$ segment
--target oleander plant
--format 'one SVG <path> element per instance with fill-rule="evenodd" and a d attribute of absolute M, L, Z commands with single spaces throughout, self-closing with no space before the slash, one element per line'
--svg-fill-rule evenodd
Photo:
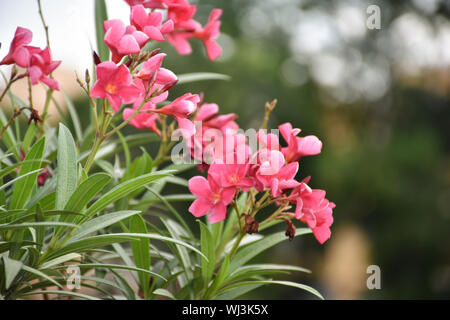
<path fill-rule="evenodd" d="M 79 112 L 65 94 L 69 117 L 62 118 L 57 125 L 49 123 L 49 106 L 54 100 L 53 93 L 62 89 L 52 74 L 61 62 L 53 60 L 44 10 L 38 0 L 39 14 L 47 36 L 47 46 L 43 49 L 32 45 L 32 31 L 18 26 L 8 52 L 0 64 L 10 66 L 10 73 L 2 75 L 6 86 L 1 92 L 0 128 L 0 299 L 236 299 L 262 286 L 281 285 L 294 287 L 321 298 L 321 294 L 310 286 L 276 278 L 291 272 L 311 272 L 299 266 L 251 262 L 267 249 L 298 236 L 312 234 L 321 245 L 330 238 L 334 204 L 325 198 L 325 191 L 311 188 L 309 176 L 301 180 L 296 177 L 303 157 L 320 154 L 323 143 L 315 136 L 300 136 L 300 131 L 287 122 L 268 132 L 267 127 L 270 114 L 276 105 L 276 99 L 262 107 L 261 127 L 254 130 L 241 131 L 235 114 L 221 114 L 217 104 L 205 102 L 207 94 L 188 93 L 174 98 L 170 91 L 176 84 L 204 80 L 230 80 L 226 75 L 195 72 L 179 75 L 163 67 L 166 55 L 157 46 L 165 40 L 177 50 L 180 59 L 192 51 L 190 42 L 201 40 L 210 60 L 218 59 L 222 50 L 218 43 L 221 9 L 213 9 L 205 26 L 194 20 L 197 8 L 186 0 L 126 0 L 130 8 L 130 20 L 108 19 L 105 0 L 95 0 L 97 48 L 93 53 L 93 69 L 77 80 L 90 106 L 89 124 L 82 127 Z M 21 79 L 28 81 L 29 101 L 24 101 L 14 94 L 12 84 Z M 33 88 L 38 85 L 46 88 L 45 104 L 37 107 L 33 100 Z M 191 206 L 185 211 L 177 210 L 173 202 L 187 202 Z M 170 194 L 170 184 L 186 192 Z M 184 174 L 197 170 L 197 175 L 185 180 Z M 275 226 L 283 225 L 282 231 L 273 231 Z M 19 128 L 26 121 L 26 131 Z M 160 147 L 153 151 L 148 145 Z"/>

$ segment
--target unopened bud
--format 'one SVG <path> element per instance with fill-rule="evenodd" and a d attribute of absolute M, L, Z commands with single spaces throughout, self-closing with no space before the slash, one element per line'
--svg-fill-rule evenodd
<path fill-rule="evenodd" d="M 85 75 L 85 81 L 88 86 L 89 86 L 91 78 L 90 80 L 90 77 L 89 70 L 87 69 L 86 68 Z"/>
<path fill-rule="evenodd" d="M 94 51 L 93 50 L 93 54 L 94 64 L 97 65 L 101 63 L 101 60 L 97 53 Z"/>
<path fill-rule="evenodd" d="M 165 92 L 173 88 L 178 82 L 178 80 L 175 80 L 170 83 L 164 86 L 161 90 L 161 92 Z"/>
<path fill-rule="evenodd" d="M 157 48 L 155 49 L 151 52 L 149 57 L 151 58 L 152 57 L 159 53 L 161 50 L 160 48 Z"/>

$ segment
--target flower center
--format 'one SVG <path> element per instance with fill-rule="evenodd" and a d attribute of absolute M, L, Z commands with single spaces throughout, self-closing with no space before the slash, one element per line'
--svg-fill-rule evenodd
<path fill-rule="evenodd" d="M 115 93 L 117 88 L 116 87 L 115 85 L 108 83 L 105 89 L 105 91 L 109 93 L 109 94 L 113 94 Z"/>
<path fill-rule="evenodd" d="M 214 195 L 213 193 L 212 200 L 215 204 L 216 203 L 220 201 L 221 199 L 221 195 L 219 193 L 215 193 Z"/>
<path fill-rule="evenodd" d="M 227 181 L 228 179 L 228 182 L 232 184 L 236 184 L 239 180 L 239 177 L 235 174 L 231 174 L 230 176 L 229 174 Z"/>

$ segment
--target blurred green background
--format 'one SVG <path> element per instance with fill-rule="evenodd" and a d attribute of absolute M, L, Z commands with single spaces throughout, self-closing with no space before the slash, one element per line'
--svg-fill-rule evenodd
<path fill-rule="evenodd" d="M 327 190 L 327 197 L 336 203 L 331 239 L 321 247 L 312 236 L 295 239 L 272 249 L 262 260 L 302 265 L 313 270 L 313 275 L 303 276 L 295 275 L 296 279 L 316 287 L 328 298 L 400 299 L 435 298 L 450 298 L 450 68 L 450 1 L 363 1 L 237 0 L 211 1 L 199 1 L 199 20 L 205 22 L 212 7 L 224 9 L 221 29 L 224 34 L 219 40 L 225 52 L 218 62 L 208 62 L 198 41 L 194 43 L 194 54 L 180 58 L 167 46 L 167 66 L 178 73 L 205 71 L 224 73 L 233 77 L 231 82 L 206 82 L 179 86 L 172 96 L 188 91 L 205 93 L 205 101 L 218 103 L 222 112 L 236 112 L 239 116 L 238 122 L 244 128 L 258 128 L 263 118 L 264 103 L 275 98 L 279 101 L 270 121 L 272 129 L 287 120 L 303 130 L 304 135 L 315 134 L 325 143 L 320 156 L 304 158 L 301 162 L 299 177 L 312 175 L 311 186 Z M 245 297 L 286 299 L 311 298 L 294 290 L 267 286 Z M 381 8 L 381 30 L 369 30 L 366 26 L 367 8 L 372 3 Z M 381 290 L 368 290 L 366 285 L 368 265 L 378 265 L 381 270 Z"/>

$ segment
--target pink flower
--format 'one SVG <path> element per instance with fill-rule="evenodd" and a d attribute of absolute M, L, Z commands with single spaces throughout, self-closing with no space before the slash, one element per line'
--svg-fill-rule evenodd
<path fill-rule="evenodd" d="M 208 180 L 200 176 L 195 176 L 189 180 L 189 190 L 198 198 L 189 206 L 189 211 L 196 217 L 200 217 L 209 213 L 208 220 L 212 223 L 220 222 L 226 218 L 227 207 L 232 201 L 236 191 L 234 188 L 221 188 L 219 184 L 214 179 L 212 176 L 208 176 Z"/>
<path fill-rule="evenodd" d="M 154 111 L 155 112 L 167 115 L 173 116 L 177 120 L 179 127 L 184 133 L 183 135 L 186 139 L 194 134 L 195 130 L 194 125 L 187 117 L 195 111 L 197 107 L 197 105 L 200 101 L 200 97 L 196 94 L 187 93 L 182 96 L 174 100 L 172 103 Z"/>
<path fill-rule="evenodd" d="M 210 167 L 208 173 L 210 175 L 218 182 L 221 187 L 225 188 L 236 187 L 241 188 L 246 191 L 250 188 L 254 186 L 255 182 L 252 178 L 248 178 L 247 176 L 249 169 L 249 164 L 236 164 L 218 163 L 214 162 Z"/>
<path fill-rule="evenodd" d="M 155 109 L 154 103 L 148 102 L 143 106 L 138 114 L 133 117 L 129 124 L 139 129 L 147 129 L 156 132 L 159 136 L 160 132 L 156 122 L 159 118 L 157 114 L 150 112 Z M 133 115 L 137 108 L 125 108 L 123 112 L 123 119 L 126 120 Z"/>
<path fill-rule="evenodd" d="M 176 75 L 171 71 L 167 69 L 160 67 L 162 66 L 162 62 L 166 54 L 160 53 L 155 55 L 146 61 L 142 63 L 141 70 L 137 72 L 136 76 L 143 80 L 149 80 L 156 72 L 155 80 L 155 84 L 166 85 L 178 80 L 177 79 Z"/>
<path fill-rule="evenodd" d="M 220 31 L 219 31 L 221 23 L 218 19 L 219 19 L 222 13 L 222 9 L 214 9 L 210 14 L 208 22 L 205 27 L 195 32 L 195 36 L 201 39 L 205 47 L 209 59 L 213 61 L 217 59 L 220 55 L 222 51 L 221 47 L 217 44 L 216 39 L 220 36 Z"/>
<path fill-rule="evenodd" d="M 128 68 L 124 65 L 117 66 L 115 63 L 109 61 L 98 64 L 96 69 L 97 75 L 97 79 L 91 91 L 91 97 L 99 98 L 102 99 L 107 98 L 113 110 L 117 112 L 120 110 L 122 103 L 127 104 L 132 104 L 138 99 L 141 94 L 141 90 L 137 86 L 132 83 L 132 77 Z"/>
<path fill-rule="evenodd" d="M 132 7 L 136 5 L 142 5 L 146 8 L 155 9 L 164 9 L 165 7 L 164 2 L 166 1 L 164 0 L 124 0 Z"/>
<path fill-rule="evenodd" d="M 153 12 L 147 13 L 143 5 L 136 5 L 131 8 L 131 13 L 130 20 L 132 25 L 136 27 L 136 29 L 143 32 L 147 35 L 150 40 L 160 41 L 164 41 L 163 33 L 165 34 L 173 31 L 174 25 L 172 20 L 168 20 L 162 25 L 163 17 L 161 12 Z"/>
<path fill-rule="evenodd" d="M 30 62 L 30 54 L 28 50 L 25 46 L 31 42 L 32 38 L 32 32 L 26 28 L 18 27 L 15 32 L 15 35 L 11 43 L 10 48 L 8 53 L 0 63 L 0 65 L 7 65 L 16 63 L 19 67 L 28 67 Z"/>
<path fill-rule="evenodd" d="M 55 90 L 60 90 L 57 81 L 48 76 L 60 65 L 61 61 L 52 61 L 50 51 L 47 46 L 44 50 L 34 47 L 27 47 L 30 54 L 30 63 L 27 69 L 26 74 L 30 76 L 30 80 L 33 85 L 37 85 L 39 81 L 46 84 L 49 87 Z"/>
<path fill-rule="evenodd" d="M 293 189 L 301 184 L 294 179 L 296 174 L 297 174 L 299 165 L 297 161 L 293 163 L 290 163 L 284 166 L 275 174 L 271 175 L 267 175 L 261 174 L 261 168 L 256 173 L 256 178 L 259 183 L 265 188 L 270 188 L 273 197 L 278 197 L 287 189 Z"/>
<path fill-rule="evenodd" d="M 281 149 L 285 157 L 287 162 L 299 161 L 302 156 L 316 155 L 321 153 L 322 143 L 317 137 L 312 135 L 304 137 L 297 137 L 301 130 L 299 129 L 293 129 L 291 123 L 286 123 L 279 126 L 279 129 L 288 146 Z"/>
<path fill-rule="evenodd" d="M 149 38 L 144 32 L 138 30 L 133 26 L 125 26 L 123 22 L 117 19 L 112 20 L 104 21 L 104 27 L 105 35 L 104 40 L 106 44 L 110 49 L 112 53 L 112 60 L 116 63 L 120 62 L 123 56 L 130 54 L 136 54 L 140 52 L 141 48 L 145 45 Z"/>
<path fill-rule="evenodd" d="M 293 191 L 289 197 L 290 201 L 297 204 L 294 216 L 296 218 L 307 224 L 312 231 L 318 241 L 322 244 L 331 237 L 331 233 L 330 226 L 333 224 L 333 218 L 332 213 L 336 205 L 325 198 L 326 193 L 324 190 L 316 189 L 312 189 L 305 183 L 310 179 L 306 179 L 300 186 L 293 190 Z"/>

